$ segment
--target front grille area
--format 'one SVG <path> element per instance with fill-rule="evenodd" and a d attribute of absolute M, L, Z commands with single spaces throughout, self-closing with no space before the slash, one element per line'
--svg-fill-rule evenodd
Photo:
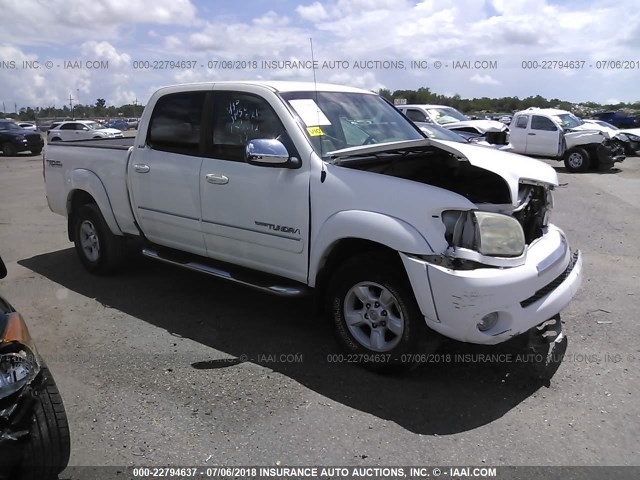
<path fill-rule="evenodd" d="M 43 142 L 42 137 L 38 134 L 26 134 L 25 137 L 27 141 L 28 144 L 37 144 Z"/>
<path fill-rule="evenodd" d="M 573 253 L 569 264 L 563 273 L 561 274 L 551 282 L 539 290 L 532 296 L 520 302 L 521 307 L 525 308 L 534 303 L 540 299 L 544 297 L 556 289 L 561 283 L 565 281 L 572 271 L 578 258 L 578 253 L 577 251 Z"/>

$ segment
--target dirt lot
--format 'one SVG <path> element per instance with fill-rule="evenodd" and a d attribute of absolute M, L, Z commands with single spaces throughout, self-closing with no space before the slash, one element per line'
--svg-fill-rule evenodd
<path fill-rule="evenodd" d="M 49 212 L 44 193 L 41 158 L 25 154 L 15 158 L 0 157 L 0 250 L 10 274 L 0 285 L 0 291 L 25 316 L 41 353 L 47 359 L 61 390 L 69 416 L 72 436 L 71 465 L 352 465 L 640 465 L 639 370 L 640 364 L 639 321 L 640 157 L 627 158 L 618 171 L 569 175 L 555 162 L 562 185 L 556 192 L 553 220 L 585 254 L 584 283 L 577 297 L 562 315 L 570 343 L 566 359 L 549 386 L 531 381 L 512 365 L 479 362 L 430 364 L 402 377 L 379 376 L 351 365 L 331 362 L 327 354 L 338 352 L 329 328 L 310 300 L 283 300 L 140 258 L 118 277 L 93 277 L 82 269 L 66 233 L 66 219 Z M 444 351 L 479 353 L 475 348 L 450 344 Z"/>

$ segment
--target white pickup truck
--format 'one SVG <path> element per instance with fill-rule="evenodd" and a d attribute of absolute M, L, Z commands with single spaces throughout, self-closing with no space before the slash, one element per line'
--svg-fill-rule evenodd
<path fill-rule="evenodd" d="M 570 172 L 585 172 L 591 167 L 596 167 L 600 170 L 609 170 L 615 163 L 625 160 L 625 142 L 629 143 L 627 138 L 608 128 L 586 123 L 567 111 L 555 109 L 544 109 L 531 107 L 515 114 L 510 125 L 509 146 L 510 151 L 531 156 L 564 160 L 566 169 Z"/>
<path fill-rule="evenodd" d="M 556 172 L 544 163 L 513 154 L 465 144 L 429 139 L 391 105 L 374 93 L 337 85 L 281 82 L 220 82 L 164 87 L 154 94 L 146 107 L 135 139 L 91 140 L 48 145 L 43 164 L 50 210 L 68 217 L 68 231 L 82 263 L 91 272 L 108 273 L 120 265 L 128 242 L 143 244 L 143 255 L 279 295 L 294 296 L 314 290 L 322 300 L 343 348 L 372 369 L 411 364 L 436 332 L 459 341 L 495 345 L 526 333 L 532 347 L 567 346 L 558 315 L 575 294 L 581 281 L 582 259 L 580 251 L 571 251 L 564 233 L 549 222 Z"/>

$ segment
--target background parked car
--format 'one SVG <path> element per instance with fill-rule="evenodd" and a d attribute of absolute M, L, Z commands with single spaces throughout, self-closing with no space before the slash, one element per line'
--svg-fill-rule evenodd
<path fill-rule="evenodd" d="M 126 120 L 122 119 L 114 119 L 105 123 L 105 127 L 107 128 L 116 129 L 123 131 L 125 131 L 129 129 L 129 125 Z"/>
<path fill-rule="evenodd" d="M 136 129 L 138 128 L 139 120 L 138 118 L 127 118 L 126 121 L 128 125 L 128 128 L 132 129 Z"/>
<path fill-rule="evenodd" d="M 15 156 L 18 152 L 30 151 L 34 154 L 40 154 L 44 146 L 44 142 L 40 134 L 30 130 L 26 130 L 19 126 L 16 122 L 9 120 L 0 120 L 0 148 L 5 156 Z"/>
<path fill-rule="evenodd" d="M 602 128 L 606 128 L 617 133 L 625 136 L 628 141 L 624 142 L 625 154 L 628 155 L 636 155 L 639 150 L 640 152 L 640 128 L 632 129 L 620 129 L 614 125 L 604 121 L 595 119 L 584 119 L 584 123 L 588 125 L 590 124 L 598 126 Z"/>
<path fill-rule="evenodd" d="M 51 373 L 37 351 L 22 316 L 5 300 L 0 296 L 0 479 L 22 480 L 55 480 L 68 463 L 70 452 L 70 431 L 63 402 Z M 0 257 L 0 278 L 4 278 L 7 272 L 4 263 Z"/>
<path fill-rule="evenodd" d="M 26 122 L 17 122 L 20 127 L 26 130 L 29 130 L 36 131 L 37 129 L 36 125 L 32 123 Z"/>
<path fill-rule="evenodd" d="M 48 142 L 61 141 L 69 141 L 100 138 L 110 138 L 123 137 L 122 130 L 111 128 L 106 128 L 94 121 L 82 120 L 76 121 L 68 121 L 62 122 L 50 129 L 47 133 Z"/>

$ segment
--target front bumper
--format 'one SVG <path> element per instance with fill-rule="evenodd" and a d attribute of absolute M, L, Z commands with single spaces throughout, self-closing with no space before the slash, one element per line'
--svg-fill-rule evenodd
<path fill-rule="evenodd" d="M 529 330 L 556 315 L 571 301 L 580 286 L 582 269 L 582 254 L 578 251 L 572 253 L 563 232 L 551 224 L 542 236 L 534 241 L 528 248 L 526 263 L 521 266 L 509 268 L 480 268 L 473 270 L 455 270 L 432 264 L 424 260 L 405 254 L 401 255 L 419 306 L 428 326 L 447 337 L 464 342 L 489 345 L 501 343 Z M 482 332 L 476 327 L 484 316 L 493 312 L 498 312 L 498 321 L 490 330 Z"/>

